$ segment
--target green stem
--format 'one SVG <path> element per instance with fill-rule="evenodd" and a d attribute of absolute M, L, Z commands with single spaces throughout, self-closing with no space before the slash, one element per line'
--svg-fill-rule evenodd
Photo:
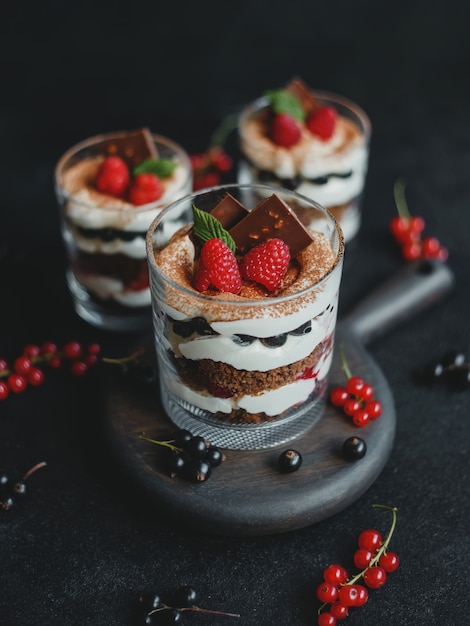
<path fill-rule="evenodd" d="M 172 450 L 175 452 L 181 452 L 181 448 L 180 448 L 176 446 L 171 441 L 161 441 L 152 439 L 142 435 L 140 435 L 139 438 L 155 444 L 170 448 Z"/>
<path fill-rule="evenodd" d="M 206 609 L 196 606 L 186 607 L 177 608 L 177 610 L 182 612 L 185 611 L 192 611 L 201 613 L 205 613 L 230 617 L 241 618 L 240 614 L 236 614 L 215 610 Z M 155 613 L 169 609 L 175 608 L 165 604 L 149 612 L 148 615 L 152 615 Z"/>
<path fill-rule="evenodd" d="M 125 367 L 125 364 L 129 362 L 138 360 L 138 357 L 142 355 L 145 351 L 143 347 L 141 347 L 132 353 L 132 354 L 125 357 L 117 358 L 102 357 L 102 361 L 105 363 L 121 365 L 123 367 Z"/>
<path fill-rule="evenodd" d="M 410 219 L 410 214 L 406 200 L 405 195 L 405 185 L 403 179 L 399 179 L 395 182 L 394 189 L 394 197 L 397 210 L 400 217 L 404 219 Z"/>
<path fill-rule="evenodd" d="M 343 371 L 344 371 L 346 376 L 348 379 L 352 377 L 352 373 L 347 362 L 344 352 L 343 346 L 341 345 L 340 344 L 339 349 L 342 366 Z"/>
<path fill-rule="evenodd" d="M 226 116 L 222 120 L 215 130 L 212 135 L 209 143 L 209 147 L 219 146 L 223 146 L 231 132 L 237 128 L 238 124 L 239 115 L 238 113 L 234 113 Z"/>

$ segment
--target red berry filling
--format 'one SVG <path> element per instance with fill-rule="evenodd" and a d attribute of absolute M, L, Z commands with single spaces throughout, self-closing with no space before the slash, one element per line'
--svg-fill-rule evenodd
<path fill-rule="evenodd" d="M 326 141 L 330 139 L 334 133 L 338 116 L 336 109 L 334 107 L 326 105 L 319 108 L 312 113 L 307 120 L 307 127 L 312 134 L 320 138 L 321 140 Z"/>

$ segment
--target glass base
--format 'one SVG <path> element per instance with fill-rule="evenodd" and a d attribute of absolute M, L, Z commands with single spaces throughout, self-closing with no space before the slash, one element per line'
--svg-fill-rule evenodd
<path fill-rule="evenodd" d="M 193 415 L 181 405 L 181 401 L 171 394 L 163 383 L 161 389 L 161 401 L 168 416 L 177 427 L 185 429 L 208 440 L 213 445 L 227 449 L 240 450 L 255 450 L 275 447 L 293 440 L 307 431 L 316 423 L 323 413 L 325 402 L 323 397 L 317 396 L 307 401 L 296 411 L 278 419 L 260 424 L 228 424 L 214 418 L 213 419 Z"/>
<path fill-rule="evenodd" d="M 88 293 L 80 284 L 70 270 L 66 270 L 66 277 L 67 283 L 72 296 L 75 312 L 86 322 L 98 328 L 105 330 L 119 332 L 145 332 L 151 329 L 152 325 L 152 319 L 151 306 L 139 309 L 134 311 L 132 308 L 126 309 L 121 312 L 117 311 L 113 311 L 111 306 L 101 305 L 92 299 Z"/>

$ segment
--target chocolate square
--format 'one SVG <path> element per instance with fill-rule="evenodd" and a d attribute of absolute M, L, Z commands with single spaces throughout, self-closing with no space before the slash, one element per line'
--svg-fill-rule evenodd
<path fill-rule="evenodd" d="M 244 218 L 233 227 L 229 231 L 235 242 L 238 250 L 243 254 L 255 246 L 273 238 L 281 238 L 289 247 L 292 259 L 296 255 L 313 241 L 312 237 L 286 203 L 275 194 L 273 194 L 258 205 Z"/>
<path fill-rule="evenodd" d="M 249 211 L 228 192 L 214 207 L 209 213 L 219 221 L 225 229 L 229 230 L 250 213 Z"/>
<path fill-rule="evenodd" d="M 150 132 L 148 128 L 142 128 L 138 130 L 126 132 L 115 138 L 107 140 L 103 144 L 103 151 L 106 156 L 119 156 L 125 161 L 131 169 L 138 165 L 143 161 L 150 158 L 156 159 L 158 156 L 157 151 Z"/>
<path fill-rule="evenodd" d="M 302 79 L 295 77 L 286 85 L 285 90 L 287 91 L 297 98 L 307 115 L 308 115 L 319 108 L 319 104 L 310 88 Z"/>

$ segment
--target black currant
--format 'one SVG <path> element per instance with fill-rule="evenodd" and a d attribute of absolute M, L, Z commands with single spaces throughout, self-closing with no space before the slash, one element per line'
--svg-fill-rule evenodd
<path fill-rule="evenodd" d="M 190 607 L 195 606 L 197 601 L 198 597 L 197 591 L 192 587 L 188 585 L 182 585 L 176 590 L 175 595 L 174 602 L 177 607 Z"/>
<path fill-rule="evenodd" d="M 444 365 L 440 362 L 433 362 L 426 365 L 419 370 L 418 375 L 418 382 L 425 384 L 430 384 L 443 377 L 445 370 Z"/>
<path fill-rule="evenodd" d="M 187 463 L 186 458 L 183 454 L 178 452 L 170 451 L 170 454 L 167 455 L 165 466 L 169 473 L 171 477 L 182 474 L 185 469 Z"/>
<path fill-rule="evenodd" d="M 180 623 L 183 617 L 183 613 L 176 608 L 169 608 L 161 611 L 152 615 L 158 616 L 158 621 L 154 622 L 157 624 L 161 624 L 164 626 L 169 626 L 173 624 L 177 624 Z"/>
<path fill-rule="evenodd" d="M 287 334 L 282 334 L 274 336 L 268 337 L 267 337 L 260 339 L 261 343 L 267 347 L 274 348 L 280 347 L 286 343 L 287 339 Z"/>
<path fill-rule="evenodd" d="M 150 384 L 156 381 L 157 377 L 157 372 L 156 367 L 150 364 L 139 362 L 141 361 L 133 361 L 128 364 L 128 369 L 127 373 L 135 380 L 143 383 Z"/>
<path fill-rule="evenodd" d="M 218 447 L 210 445 L 207 449 L 207 451 L 204 458 L 212 467 L 216 467 L 220 465 L 224 458 L 222 451 Z"/>
<path fill-rule="evenodd" d="M 346 459 L 350 461 L 358 460 L 364 457 L 366 453 L 367 449 L 366 442 L 362 439 L 356 436 L 353 436 L 346 439 L 343 444 L 342 449 L 343 454 Z"/>
<path fill-rule="evenodd" d="M 195 458 L 200 459 L 204 457 L 206 453 L 207 449 L 207 444 L 204 438 L 200 436 L 196 435 L 190 439 L 183 444 L 183 450 L 189 455 Z"/>
<path fill-rule="evenodd" d="M 162 606 L 162 600 L 160 594 L 156 593 L 150 593 L 143 596 L 139 600 L 143 608 L 147 613 Z"/>
<path fill-rule="evenodd" d="M 186 442 L 193 438 L 193 434 L 189 430 L 185 429 L 178 429 L 172 434 L 172 439 L 177 447 L 183 447 Z"/>
<path fill-rule="evenodd" d="M 442 356 L 441 361 L 442 365 L 446 368 L 450 366 L 456 366 L 458 367 L 464 364 L 466 360 L 466 356 L 463 352 L 455 351 L 448 351 Z"/>
<path fill-rule="evenodd" d="M 289 334 L 296 336 L 300 336 L 305 335 L 311 332 L 312 328 L 312 325 L 311 320 L 309 320 L 297 328 L 289 332 Z"/>
<path fill-rule="evenodd" d="M 231 337 L 231 338 L 234 343 L 241 346 L 245 347 L 250 345 L 254 342 L 256 338 L 252 336 L 244 334 L 236 334 Z"/>
<path fill-rule="evenodd" d="M 4 489 L 5 488 L 9 485 L 10 481 L 10 477 L 8 473 L 4 470 L 0 470 L 0 489 Z"/>
<path fill-rule="evenodd" d="M 288 449 L 283 451 L 280 455 L 278 459 L 278 464 L 281 471 L 288 473 L 296 471 L 299 469 L 302 463 L 302 458 L 301 454 L 297 451 L 292 449 Z"/>
<path fill-rule="evenodd" d="M 4 498 L 3 499 L 0 503 L 0 508 L 4 510 L 8 510 L 13 507 L 14 503 L 14 501 L 12 497 L 10 496 L 8 496 Z"/>
<path fill-rule="evenodd" d="M 196 482 L 203 482 L 207 480 L 210 476 L 212 471 L 211 466 L 208 462 L 200 459 L 191 459 L 187 465 L 186 472 L 189 479 Z"/>

